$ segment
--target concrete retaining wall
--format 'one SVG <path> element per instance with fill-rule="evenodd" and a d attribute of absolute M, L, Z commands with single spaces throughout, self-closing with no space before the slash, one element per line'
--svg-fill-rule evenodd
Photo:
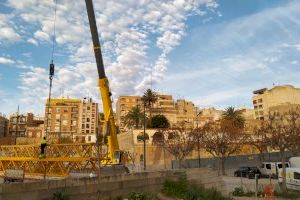
<path fill-rule="evenodd" d="M 68 195 L 73 200 L 88 200 L 105 199 L 122 195 L 127 195 L 131 192 L 156 192 L 162 190 L 163 182 L 167 179 L 175 180 L 182 176 L 186 175 L 184 171 L 173 170 L 173 171 L 145 172 L 141 173 L 102 177 L 100 181 L 96 178 L 76 179 L 55 180 L 43 182 L 27 183 L 3 184 L 0 185 L 0 200 L 46 200 L 51 199 L 54 193 L 59 191 Z"/>
<path fill-rule="evenodd" d="M 242 166 L 259 166 L 260 164 L 260 158 L 258 154 L 250 154 L 248 155 L 243 155 L 231 156 L 226 160 L 225 164 L 225 168 L 227 172 L 228 175 L 233 175 L 233 171 Z M 202 158 L 201 157 L 200 162 L 201 167 L 208 167 L 208 166 L 214 169 L 218 169 L 218 165 L 219 163 L 218 159 L 214 158 Z M 277 162 L 281 160 L 279 152 L 275 152 L 271 153 L 265 153 L 261 158 L 265 161 L 277 161 Z M 198 159 L 187 159 L 183 164 L 184 169 L 185 168 L 198 168 L 199 164 L 199 163 Z M 172 162 L 172 168 L 177 170 L 179 166 L 178 161 L 174 160 Z M 285 152 L 287 159 L 293 155 L 289 152 Z"/>

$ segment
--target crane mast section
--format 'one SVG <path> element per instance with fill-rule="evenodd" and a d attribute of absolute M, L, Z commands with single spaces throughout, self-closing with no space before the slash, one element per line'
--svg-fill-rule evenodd
<path fill-rule="evenodd" d="M 99 40 L 98 33 L 95 16 L 92 0 L 85 0 L 89 22 L 92 38 L 94 51 L 97 67 L 99 79 L 98 83 L 100 90 L 102 100 L 104 116 L 105 127 L 107 130 L 109 137 L 108 143 L 109 147 L 109 156 L 112 160 L 114 156 L 114 152 L 119 149 L 119 147 L 117 139 L 117 131 L 113 114 L 112 103 L 111 98 L 111 94 L 109 86 L 109 82 L 106 76 L 104 67 L 103 60 L 100 43 Z"/>

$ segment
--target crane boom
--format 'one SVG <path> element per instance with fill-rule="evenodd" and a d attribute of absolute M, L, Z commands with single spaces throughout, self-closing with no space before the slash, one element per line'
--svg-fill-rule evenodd
<path fill-rule="evenodd" d="M 86 6 L 92 38 L 94 51 L 97 67 L 99 79 L 98 82 L 102 99 L 104 118 L 104 131 L 108 136 L 108 150 L 109 148 L 108 156 L 113 162 L 117 162 L 113 160 L 116 156 L 120 157 L 116 153 L 120 152 L 118 143 L 117 138 L 117 131 L 113 114 L 110 87 L 109 89 L 109 82 L 106 76 L 103 61 L 99 39 L 94 10 L 92 0 L 85 0 Z"/>

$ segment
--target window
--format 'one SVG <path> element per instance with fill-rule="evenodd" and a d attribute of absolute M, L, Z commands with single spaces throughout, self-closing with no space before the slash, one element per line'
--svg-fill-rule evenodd
<path fill-rule="evenodd" d="M 60 119 L 60 114 L 56 114 L 56 119 Z"/>
<path fill-rule="evenodd" d="M 300 180 L 300 173 L 296 172 L 294 172 L 294 179 Z"/>
<path fill-rule="evenodd" d="M 262 103 L 262 99 L 258 99 L 258 103 Z"/>
<path fill-rule="evenodd" d="M 286 168 L 290 167 L 288 163 L 285 164 Z"/>
<path fill-rule="evenodd" d="M 254 109 L 257 109 L 257 106 L 254 106 Z"/>
<path fill-rule="evenodd" d="M 72 125 L 75 126 L 77 123 L 77 121 L 72 121 Z"/>
<path fill-rule="evenodd" d="M 84 123 L 83 125 L 82 123 L 82 129 L 86 128 L 85 127 Z"/>
<path fill-rule="evenodd" d="M 89 128 L 90 127 L 89 124 L 86 124 L 86 128 Z"/>
<path fill-rule="evenodd" d="M 259 108 L 263 108 L 263 105 L 259 105 Z"/>
<path fill-rule="evenodd" d="M 91 107 L 87 106 L 87 110 L 90 110 L 90 108 Z"/>
<path fill-rule="evenodd" d="M 62 123 L 64 125 L 68 125 L 68 120 L 63 120 Z"/>
<path fill-rule="evenodd" d="M 90 118 L 86 118 L 86 122 L 90 122 Z"/>
<path fill-rule="evenodd" d="M 89 133 L 89 130 L 86 130 L 86 133 Z"/>
<path fill-rule="evenodd" d="M 266 169 L 271 169 L 271 164 L 266 164 Z"/>
<path fill-rule="evenodd" d="M 57 113 L 60 112 L 60 108 L 56 108 L 56 111 Z"/>
<path fill-rule="evenodd" d="M 282 168 L 282 164 L 280 164 L 282 163 L 278 164 L 278 168 L 281 169 Z"/>
<path fill-rule="evenodd" d="M 64 108 L 64 112 L 68 112 L 68 108 Z"/>
<path fill-rule="evenodd" d="M 88 141 L 91 141 L 91 136 L 88 136 Z"/>

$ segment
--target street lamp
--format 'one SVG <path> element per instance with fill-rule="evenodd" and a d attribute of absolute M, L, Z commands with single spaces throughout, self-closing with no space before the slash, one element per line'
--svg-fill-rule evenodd
<path fill-rule="evenodd" d="M 196 110 L 196 115 L 197 125 L 196 123 L 197 132 L 198 136 L 197 134 L 197 140 L 198 146 L 197 144 L 198 148 L 198 168 L 202 167 L 201 166 L 201 162 L 200 151 L 200 134 L 199 136 L 200 132 L 199 134 L 198 123 L 199 119 L 198 118 L 199 115 L 203 113 L 202 112 L 201 110 L 198 114 L 197 112 L 197 108 Z"/>

